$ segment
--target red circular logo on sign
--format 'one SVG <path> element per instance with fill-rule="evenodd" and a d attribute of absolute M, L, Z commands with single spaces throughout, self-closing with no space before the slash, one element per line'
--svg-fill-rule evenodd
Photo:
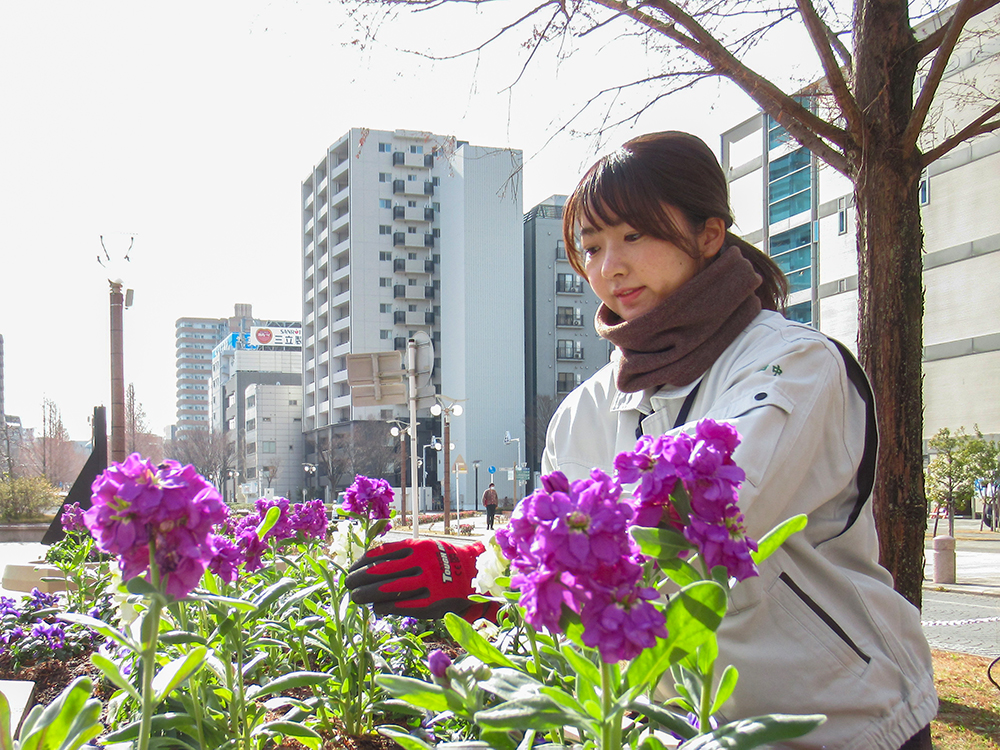
<path fill-rule="evenodd" d="M 258 342 L 265 345 L 269 343 L 273 339 L 273 334 L 271 330 L 266 328 L 262 328 L 257 330 L 255 336 Z"/>

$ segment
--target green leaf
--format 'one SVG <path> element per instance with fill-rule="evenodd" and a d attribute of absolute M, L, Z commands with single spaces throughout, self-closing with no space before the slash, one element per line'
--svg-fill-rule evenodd
<path fill-rule="evenodd" d="M 154 714 L 151 719 L 151 731 L 160 732 L 176 730 L 181 731 L 192 736 L 196 736 L 197 726 L 194 717 L 186 713 L 179 713 L 169 712 L 160 714 Z M 138 738 L 141 720 L 136 720 L 118 730 L 108 734 L 101 739 L 105 742 L 123 742 Z"/>
<path fill-rule="evenodd" d="M 496 695 L 504 700 L 512 700 L 520 696 L 535 694 L 539 692 L 543 684 L 532 677 L 518 670 L 506 668 L 493 669 L 491 676 L 486 680 L 480 682 L 480 687 L 485 690 Z"/>
<path fill-rule="evenodd" d="M 125 588 L 130 593 L 150 598 L 159 597 L 165 602 L 162 592 L 150 582 L 141 576 L 136 576 L 125 582 Z"/>
<path fill-rule="evenodd" d="M 755 564 L 759 565 L 778 549 L 792 534 L 802 530 L 806 527 L 808 520 L 806 514 L 799 514 L 788 519 L 774 528 L 757 541 L 758 548 L 757 552 L 751 552 L 751 556 Z"/>
<path fill-rule="evenodd" d="M 263 541 L 266 535 L 274 526 L 280 518 L 281 509 L 277 506 L 272 506 L 267 512 L 264 517 L 256 528 L 256 534 L 259 540 Z"/>
<path fill-rule="evenodd" d="M 156 706 L 173 691 L 204 665 L 207 653 L 207 648 L 199 645 L 186 654 L 172 661 L 159 670 L 154 677 L 152 685 L 154 692 L 153 702 Z"/>
<path fill-rule="evenodd" d="M 738 670 L 732 665 L 728 665 L 721 676 L 711 709 L 709 713 L 714 714 L 719 711 L 724 703 L 732 694 L 738 680 Z"/>
<path fill-rule="evenodd" d="M 541 693 L 550 698 L 556 703 L 566 710 L 570 714 L 576 714 L 578 717 L 574 723 L 578 725 L 582 723 L 590 723 L 591 719 L 600 717 L 593 717 L 590 712 L 571 695 L 556 687 L 546 686 L 541 689 Z"/>
<path fill-rule="evenodd" d="M 265 695 L 276 694 L 289 689 L 305 686 L 319 685 L 330 680 L 333 676 L 325 673 L 301 671 L 287 674 L 261 686 L 250 687 L 247 691 L 247 699 L 255 700 Z"/>
<path fill-rule="evenodd" d="M 698 736 L 684 743 L 679 750 L 747 750 L 803 736 L 824 722 L 827 718 L 822 715 L 802 715 L 798 716 L 777 714 L 774 714 L 735 721 L 718 728 L 710 734 Z"/>
<path fill-rule="evenodd" d="M 251 733 L 252 737 L 262 734 L 269 736 L 277 736 L 294 737 L 301 743 L 314 750 L 318 750 L 322 741 L 321 736 L 310 728 L 298 723 L 286 721 L 274 721 L 257 726 Z"/>
<path fill-rule="evenodd" d="M 396 698 L 407 702 L 424 709 L 438 713 L 448 710 L 447 698 L 442 687 L 438 685 L 424 682 L 414 678 L 384 674 L 376 677 L 376 683 Z"/>
<path fill-rule="evenodd" d="M 189 599 L 234 608 L 244 612 L 251 611 L 255 608 L 255 604 L 242 599 L 211 594 L 193 593 L 188 596 Z"/>
<path fill-rule="evenodd" d="M 297 584 L 293 579 L 287 578 L 283 578 L 266 589 L 254 600 L 255 609 L 251 615 L 251 619 L 258 619 L 276 600 L 289 591 L 295 588 Z"/>
<path fill-rule="evenodd" d="M 141 652 L 141 646 L 133 641 L 124 633 L 100 620 L 78 613 L 67 613 L 58 614 L 58 619 L 68 622 L 80 624 L 90 628 L 102 635 L 131 650 L 136 653 Z"/>
<path fill-rule="evenodd" d="M 167 750 L 177 750 L 177 748 L 185 748 L 189 750 L 200 750 L 176 737 L 152 737 L 149 741 L 149 746 L 151 749 L 156 748 L 164 748 Z"/>
<path fill-rule="evenodd" d="M 685 739 L 689 739 L 697 735 L 697 730 L 682 716 L 661 706 L 649 703 L 646 699 L 632 701 L 628 706 L 628 710 L 645 715 L 652 721 Z"/>
<path fill-rule="evenodd" d="M 137 690 L 127 679 L 121 672 L 117 664 L 108 658 L 94 651 L 91 656 L 91 662 L 98 667 L 104 676 L 112 682 L 117 687 L 129 694 L 132 698 L 141 703 L 141 696 Z"/>
<path fill-rule="evenodd" d="M 572 711 L 568 711 L 549 697 L 539 692 L 533 695 L 528 695 L 476 713 L 474 719 L 477 724 L 490 729 L 509 730 L 529 728 L 544 731 L 569 725 L 581 727 L 591 724 L 590 720 Z"/>
<path fill-rule="evenodd" d="M 448 613 L 445 617 L 445 626 L 453 638 L 464 647 L 466 651 L 488 665 L 515 668 L 514 663 L 477 631 L 466 621 L 453 613 Z"/>
<path fill-rule="evenodd" d="M 702 580 L 702 575 L 687 561 L 678 557 L 658 561 L 658 566 L 673 582 L 682 587 L 696 582 Z"/>
<path fill-rule="evenodd" d="M 576 650 L 570 647 L 568 647 L 562 650 L 562 654 L 573 669 L 583 678 L 594 684 L 601 684 L 601 676 L 599 668 Z"/>
<path fill-rule="evenodd" d="M 175 630 L 162 633 L 159 636 L 159 642 L 171 645 L 191 644 L 192 643 L 203 645 L 207 645 L 207 639 L 203 636 L 199 634 L 180 630 Z"/>
<path fill-rule="evenodd" d="M 39 750 L 53 745 L 58 746 L 68 737 L 70 726 L 80 712 L 84 711 L 94 685 L 89 678 L 82 677 L 76 679 L 68 686 L 50 703 L 46 707 L 35 706 L 24 721 L 20 734 L 20 750 Z"/>
<path fill-rule="evenodd" d="M 638 544 L 643 554 L 661 561 L 677 558 L 678 554 L 684 551 L 695 549 L 693 545 L 680 533 L 671 529 L 654 528 L 634 526 L 629 529 L 629 531 Z"/>
<path fill-rule="evenodd" d="M 381 734 L 392 739 L 401 746 L 405 750 L 435 750 L 435 746 L 429 744 L 420 739 L 405 732 L 389 729 L 385 727 L 380 727 L 378 731 Z"/>
<path fill-rule="evenodd" d="M 8 700 L 2 691 L 0 691 L 0 750 L 12 750 L 13 746 L 13 739 L 11 733 L 11 714 L 10 705 Z"/>

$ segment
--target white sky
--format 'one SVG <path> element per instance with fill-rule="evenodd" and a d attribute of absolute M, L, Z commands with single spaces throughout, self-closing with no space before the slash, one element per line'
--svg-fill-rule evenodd
<path fill-rule="evenodd" d="M 383 27 L 376 45 L 351 44 L 358 35 L 338 2 L 237 0 L 155 3 L 41 1 L 0 4 L 0 332 L 5 338 L 5 411 L 20 416 L 26 426 L 40 426 L 42 397 L 54 400 L 73 439 L 87 439 L 93 406 L 110 403 L 107 273 L 96 262 L 102 233 L 111 255 L 123 255 L 134 232 L 132 260 L 121 277 L 135 292 L 135 304 L 125 314 L 125 381 L 132 382 L 156 434 L 175 420 L 174 322 L 181 316 L 231 316 L 235 302 L 250 302 L 257 317 L 300 320 L 300 183 L 331 143 L 352 127 L 425 130 L 484 145 L 524 150 L 524 208 L 529 208 L 550 195 L 571 191 L 581 173 L 608 146 L 566 134 L 544 143 L 596 88 L 638 76 L 660 58 L 597 39 L 557 65 L 554 46 L 545 48 L 510 94 L 502 90 L 514 81 L 525 53 L 514 37 L 478 57 L 435 62 L 397 51 L 397 47 L 456 52 L 496 30 L 496 21 L 465 8 L 407 16 Z M 693 93 L 669 98 L 633 125 L 605 134 L 612 147 L 636 133 L 665 129 L 690 130 L 718 149 L 719 133 L 748 117 L 757 108 L 733 88 L 710 82 Z M 511 19 L 526 3 L 510 0 L 498 9 Z M 596 111 L 580 122 L 591 128 L 600 120 Z"/>

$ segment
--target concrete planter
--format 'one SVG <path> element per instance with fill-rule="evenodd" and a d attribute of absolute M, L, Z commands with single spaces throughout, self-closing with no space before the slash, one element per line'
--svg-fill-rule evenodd
<path fill-rule="evenodd" d="M 9 564 L 5 566 L 2 581 L 3 588 L 12 591 L 21 591 L 27 593 L 35 588 L 44 593 L 52 593 L 64 591 L 69 587 L 75 588 L 75 584 L 66 580 L 60 570 L 41 561 L 36 561 L 26 564 Z M 57 579 L 59 580 L 42 580 L 49 578 Z"/>
<path fill-rule="evenodd" d="M 6 524 L 0 525 L 0 543 L 15 542 L 41 542 L 42 538 L 49 527 L 49 523 L 32 523 L 30 524 Z"/>

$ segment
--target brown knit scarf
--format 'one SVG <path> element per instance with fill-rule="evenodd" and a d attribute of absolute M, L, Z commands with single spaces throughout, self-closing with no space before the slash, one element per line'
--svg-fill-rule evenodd
<path fill-rule="evenodd" d="M 715 260 L 666 299 L 662 305 L 631 321 L 624 321 L 603 303 L 596 314 L 595 325 L 599 335 L 615 344 L 622 353 L 616 381 L 620 391 L 633 392 L 661 385 L 685 386 L 700 377 L 761 310 L 761 302 L 753 291 L 763 282 L 749 261 L 744 258 L 738 247 L 732 246 L 719 253 Z"/>

